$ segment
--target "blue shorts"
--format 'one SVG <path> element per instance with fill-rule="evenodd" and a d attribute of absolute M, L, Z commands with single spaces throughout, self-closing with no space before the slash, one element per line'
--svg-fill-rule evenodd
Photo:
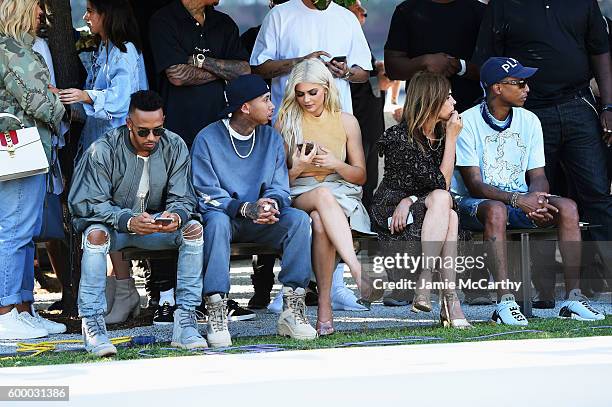
<path fill-rule="evenodd" d="M 489 199 L 474 198 L 467 196 L 452 195 L 457 205 L 461 226 L 465 229 L 473 231 L 484 231 L 484 226 L 477 217 L 477 212 L 479 204 Z M 509 205 L 506 205 L 508 214 L 507 223 L 507 229 L 522 229 L 539 228 L 520 208 L 515 208 Z"/>

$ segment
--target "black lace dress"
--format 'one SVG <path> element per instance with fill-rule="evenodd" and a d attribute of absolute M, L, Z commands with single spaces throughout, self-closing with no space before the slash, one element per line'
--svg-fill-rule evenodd
<path fill-rule="evenodd" d="M 371 219 L 374 230 L 381 241 L 420 241 L 423 222 L 426 210 L 425 199 L 429 193 L 436 189 L 446 190 L 446 181 L 439 168 L 444 152 L 444 141 L 433 144 L 433 149 L 428 145 L 420 145 L 418 141 L 410 141 L 407 137 L 407 124 L 403 122 L 386 130 L 377 143 L 379 155 L 384 157 L 384 174 L 383 179 L 374 196 L 371 211 Z M 417 196 L 418 201 L 409 208 L 414 220 L 402 233 L 391 234 L 387 223 L 401 200 L 412 195 Z"/>

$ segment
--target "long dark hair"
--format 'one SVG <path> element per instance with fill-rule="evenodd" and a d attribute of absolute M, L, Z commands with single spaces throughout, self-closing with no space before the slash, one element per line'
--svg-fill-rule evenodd
<path fill-rule="evenodd" d="M 131 6 L 127 0 L 88 0 L 96 11 L 103 16 L 103 27 L 108 39 L 122 52 L 127 52 L 125 42 L 131 42 L 140 53 L 142 49 L 142 45 L 139 32 L 138 25 Z"/>

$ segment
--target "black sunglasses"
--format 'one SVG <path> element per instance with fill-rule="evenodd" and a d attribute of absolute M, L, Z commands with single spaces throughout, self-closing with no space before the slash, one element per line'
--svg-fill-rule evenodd
<path fill-rule="evenodd" d="M 148 136 L 152 130 L 154 136 L 157 137 L 161 137 L 165 135 L 166 128 L 162 127 L 152 128 L 153 129 L 136 127 L 135 128 L 139 129 L 134 133 L 140 137 L 148 137 Z"/>
<path fill-rule="evenodd" d="M 504 84 L 514 85 L 518 86 L 519 89 L 522 89 L 526 87 L 527 85 L 527 81 L 525 80 L 510 80 L 506 81 L 501 81 L 497 83 Z"/>

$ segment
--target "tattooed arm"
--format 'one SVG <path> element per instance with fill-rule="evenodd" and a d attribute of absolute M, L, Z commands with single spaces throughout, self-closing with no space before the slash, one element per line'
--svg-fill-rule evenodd
<path fill-rule="evenodd" d="M 192 86 L 205 84 L 219 79 L 217 76 L 203 69 L 198 68 L 192 65 L 182 64 L 177 64 L 169 67 L 165 70 L 167 78 L 172 85 L 177 86 Z"/>
<path fill-rule="evenodd" d="M 173 65 L 166 69 L 166 74 L 170 83 L 176 86 L 185 86 L 202 85 L 220 79 L 231 80 L 241 75 L 250 73 L 250 68 L 247 61 L 229 60 L 224 60 L 208 57 L 204 61 L 202 68 L 191 65 L 192 57 L 190 57 L 187 64 L 183 64 Z"/>
<path fill-rule="evenodd" d="M 250 67 L 247 61 L 235 60 L 225 60 L 207 57 L 203 63 L 202 69 L 203 69 L 215 75 L 220 78 L 228 81 L 234 79 L 239 76 L 251 73 Z"/>
<path fill-rule="evenodd" d="M 313 58 L 317 58 L 324 56 L 331 58 L 330 54 L 324 51 L 315 51 L 303 57 L 294 58 L 282 60 L 268 60 L 261 65 L 253 66 L 253 72 L 261 76 L 266 79 L 271 79 L 291 72 L 294 66 L 305 59 Z"/>

